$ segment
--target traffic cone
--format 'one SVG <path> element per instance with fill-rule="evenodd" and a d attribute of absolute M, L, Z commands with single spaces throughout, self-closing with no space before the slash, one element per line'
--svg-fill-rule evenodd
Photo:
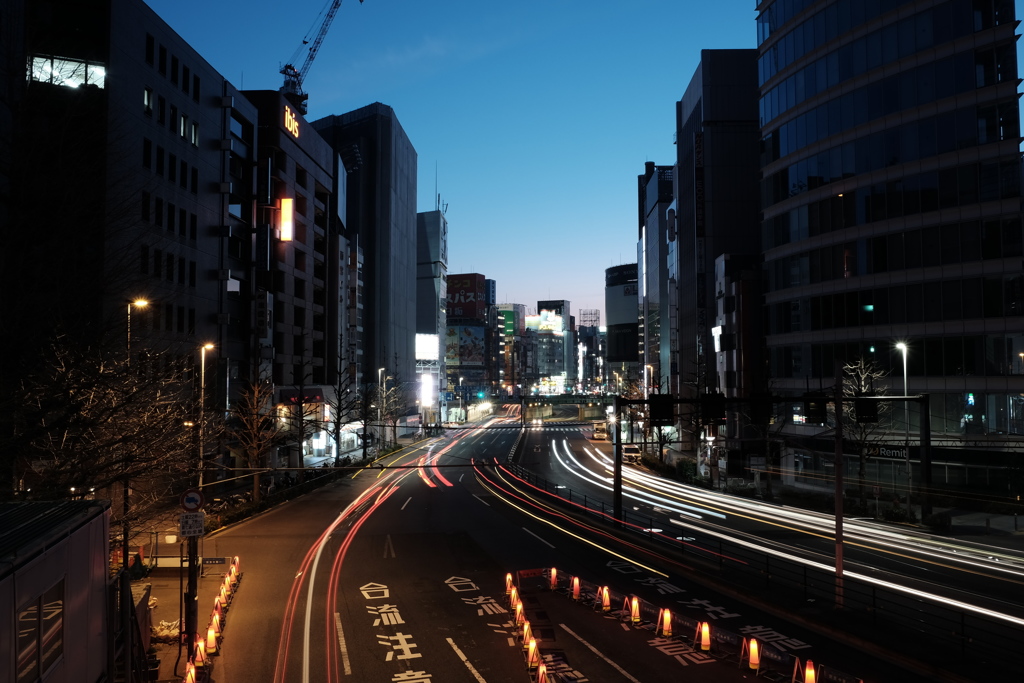
<path fill-rule="evenodd" d="M 553 567 L 550 570 L 550 590 L 555 591 L 557 588 L 557 569 Z"/>
<path fill-rule="evenodd" d="M 535 639 L 531 638 L 528 643 L 526 657 L 528 670 L 532 670 L 538 666 L 539 660 L 539 653 Z"/>
<path fill-rule="evenodd" d="M 221 604 L 221 608 L 223 612 L 227 611 L 229 606 L 228 601 L 228 595 L 226 589 L 223 584 L 220 587 L 220 592 L 219 597 Z"/>
<path fill-rule="evenodd" d="M 517 602 L 515 606 L 515 624 L 518 626 L 522 624 L 525 618 L 523 610 L 523 606 L 521 602 Z"/>
<path fill-rule="evenodd" d="M 708 622 L 700 622 L 700 644 L 701 650 L 706 652 L 710 650 L 710 627 Z"/>
<path fill-rule="evenodd" d="M 514 588 L 513 583 L 513 578 L 511 573 L 507 573 L 505 581 L 505 591 L 507 597 Z"/>
<path fill-rule="evenodd" d="M 222 601 L 220 595 L 216 595 L 214 602 L 213 613 L 219 615 L 223 623 L 224 617 L 224 613 L 222 605 Z"/>
<path fill-rule="evenodd" d="M 669 609 L 666 608 L 661 611 L 660 628 L 662 637 L 672 637 L 672 628 L 671 613 Z"/>
<path fill-rule="evenodd" d="M 631 601 L 630 612 L 630 616 L 632 623 L 637 624 L 641 622 L 639 604 L 638 598 L 634 596 Z"/>
<path fill-rule="evenodd" d="M 610 612 L 610 592 L 609 587 L 605 586 L 600 589 L 601 591 L 601 608 L 603 612 Z"/>
<path fill-rule="evenodd" d="M 195 652 L 195 658 L 194 665 L 197 670 L 203 669 L 206 665 L 206 659 L 205 646 L 203 640 L 197 638 Z"/>
<path fill-rule="evenodd" d="M 223 584 L 226 592 L 230 603 L 233 592 L 229 574 L 225 574 Z"/>
<path fill-rule="evenodd" d="M 182 683 L 196 683 L 196 674 L 195 669 L 192 663 L 187 663 L 185 676 Z"/>
<path fill-rule="evenodd" d="M 579 577 L 574 576 L 572 580 L 572 599 L 575 601 L 579 601 L 580 597 L 580 582 Z"/>
<path fill-rule="evenodd" d="M 212 616 L 210 625 L 219 639 L 220 635 L 221 637 L 222 629 L 219 617 L 215 612 Z"/>
<path fill-rule="evenodd" d="M 219 655 L 217 644 L 217 636 L 212 626 L 210 626 L 207 631 L 206 644 L 206 652 L 211 656 Z"/>
<path fill-rule="evenodd" d="M 816 673 L 814 665 L 811 660 L 807 660 L 804 674 L 803 683 L 816 683 Z"/>
<path fill-rule="evenodd" d="M 759 669 L 760 658 L 757 640 L 752 638 L 749 643 L 749 661 L 748 659 L 749 668 L 755 671 Z"/>
<path fill-rule="evenodd" d="M 546 665 L 543 663 L 539 663 L 537 668 L 537 672 L 536 676 L 535 683 L 548 683 L 548 678 L 546 669 Z"/>
<path fill-rule="evenodd" d="M 517 589 L 513 586 L 509 592 L 507 593 L 509 601 L 509 605 L 514 608 L 519 599 Z"/>
<path fill-rule="evenodd" d="M 524 620 L 522 628 L 522 640 L 524 648 L 528 647 L 529 642 L 532 638 L 532 629 L 529 620 Z"/>

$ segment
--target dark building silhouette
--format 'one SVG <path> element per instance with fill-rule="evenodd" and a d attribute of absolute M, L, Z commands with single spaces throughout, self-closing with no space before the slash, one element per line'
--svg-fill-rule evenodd
<path fill-rule="evenodd" d="M 996 452 L 1010 444 L 1003 435 L 1024 434 L 1024 276 L 1021 272 L 1022 249 L 1018 90 L 1014 3 L 1001 1 L 912 3 L 786 1 L 763 4 L 757 21 L 762 159 L 762 227 L 766 292 L 764 323 L 774 387 L 794 393 L 832 381 L 838 364 L 864 359 L 887 371 L 889 394 L 903 394 L 903 357 L 896 344 L 907 344 L 908 393 L 928 392 L 931 397 L 931 426 L 938 460 L 949 459 L 950 481 L 985 480 L 984 473 L 965 474 L 963 463 L 982 468 L 1002 462 Z M 910 409 L 910 460 L 917 461 L 918 408 Z M 894 442 L 904 442 L 903 409 L 894 409 Z"/>

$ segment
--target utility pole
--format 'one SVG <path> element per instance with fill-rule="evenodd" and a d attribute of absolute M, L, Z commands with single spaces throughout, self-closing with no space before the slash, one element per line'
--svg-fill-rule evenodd
<path fill-rule="evenodd" d="M 835 490 L 834 494 L 835 506 L 835 609 L 842 609 L 844 605 L 843 566 L 843 495 L 844 491 L 843 476 L 844 465 L 843 444 L 843 419 L 842 396 L 843 387 L 842 376 L 842 362 L 836 361 L 835 389 L 835 418 L 836 422 L 835 435 L 835 457 L 834 468 Z"/>

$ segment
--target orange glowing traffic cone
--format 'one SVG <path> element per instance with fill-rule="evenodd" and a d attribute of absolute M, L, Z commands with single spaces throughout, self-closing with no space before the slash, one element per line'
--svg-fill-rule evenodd
<path fill-rule="evenodd" d="M 806 683 L 816 683 L 816 673 L 814 665 L 811 660 L 807 660 L 805 667 L 803 682 Z"/>
<path fill-rule="evenodd" d="M 711 642 L 710 635 L 710 627 L 708 622 L 700 622 L 700 646 L 702 651 L 709 651 Z"/>
<path fill-rule="evenodd" d="M 631 622 L 636 624 L 641 622 L 639 604 L 638 598 L 634 596 L 631 601 L 630 610 L 630 614 Z"/>
<path fill-rule="evenodd" d="M 222 584 L 224 591 L 227 595 L 229 604 L 233 596 L 233 593 L 230 579 L 230 575 L 225 575 Z"/>
<path fill-rule="evenodd" d="M 207 630 L 206 645 L 206 654 L 213 656 L 219 654 L 217 644 L 217 635 L 211 625 Z"/>
<path fill-rule="evenodd" d="M 182 683 L 196 683 L 196 674 L 195 669 L 192 663 L 187 663 L 185 676 Z"/>
<path fill-rule="evenodd" d="M 509 601 L 509 605 L 514 608 L 515 604 L 519 601 L 519 598 L 517 588 L 513 586 L 508 594 Z"/>
<path fill-rule="evenodd" d="M 505 581 L 505 592 L 508 596 L 514 588 L 513 583 L 513 578 L 511 573 L 507 573 Z"/>
<path fill-rule="evenodd" d="M 523 622 L 525 618 L 523 610 L 523 605 L 521 602 L 517 602 L 515 606 L 515 622 L 516 626 L 520 626 Z"/>
<path fill-rule="evenodd" d="M 524 620 L 522 627 L 522 640 L 524 648 L 528 647 L 529 642 L 532 638 L 532 629 L 529 620 Z"/>
<path fill-rule="evenodd" d="M 548 678 L 546 670 L 546 665 L 543 663 L 539 663 L 537 668 L 537 672 L 536 676 L 535 683 L 548 683 Z"/>
<path fill-rule="evenodd" d="M 205 646 L 203 640 L 197 638 L 195 652 L 194 665 L 197 670 L 203 669 L 206 665 L 206 659 Z"/>
<path fill-rule="evenodd" d="M 229 576 L 231 584 L 236 588 L 239 578 L 238 574 L 237 569 L 233 564 L 229 571 Z"/>
<path fill-rule="evenodd" d="M 538 666 L 539 662 L 539 653 L 535 639 L 531 638 L 528 643 L 526 657 L 528 669 L 532 670 Z"/>
<path fill-rule="evenodd" d="M 601 607 L 603 612 L 610 612 L 610 592 L 609 587 L 605 586 L 600 589 L 601 597 Z"/>
<path fill-rule="evenodd" d="M 219 597 L 222 611 L 226 611 L 229 603 L 228 596 L 226 589 L 223 584 L 220 586 L 220 590 Z"/>
<path fill-rule="evenodd" d="M 240 560 L 239 556 L 234 556 L 233 558 L 232 565 L 235 569 L 238 574 L 240 575 Z"/>
<path fill-rule="evenodd" d="M 223 623 L 224 617 L 224 613 L 222 600 L 220 595 L 216 595 L 214 602 L 213 613 L 218 615 Z"/>
<path fill-rule="evenodd" d="M 219 616 L 215 613 L 213 613 L 211 618 L 211 622 L 210 627 L 214 629 L 215 634 L 219 637 L 221 636 L 222 630 L 221 624 Z"/>
<path fill-rule="evenodd" d="M 580 597 L 580 582 L 579 577 L 574 576 L 572 580 L 572 599 L 575 601 L 579 601 Z"/>
<path fill-rule="evenodd" d="M 550 570 L 550 582 L 549 586 L 552 591 L 557 589 L 557 569 L 553 567 Z"/>
<path fill-rule="evenodd" d="M 672 626 L 671 613 L 669 609 L 666 608 L 661 611 L 660 625 L 660 629 L 662 637 L 672 637 Z"/>
<path fill-rule="evenodd" d="M 752 638 L 749 642 L 749 658 L 748 662 L 749 668 L 755 671 L 759 669 L 760 658 L 757 640 Z"/>

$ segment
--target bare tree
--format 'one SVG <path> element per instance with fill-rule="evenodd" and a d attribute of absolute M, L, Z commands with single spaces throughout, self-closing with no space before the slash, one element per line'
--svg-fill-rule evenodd
<path fill-rule="evenodd" d="M 260 376 L 253 380 L 246 381 L 231 407 L 226 427 L 226 431 L 230 438 L 236 442 L 247 467 L 252 470 L 253 502 L 260 501 L 260 482 L 261 474 L 267 467 L 266 457 L 271 451 L 284 443 L 288 437 L 287 432 L 287 423 L 279 419 L 275 413 L 274 400 L 274 384 L 266 377 Z"/>
<path fill-rule="evenodd" d="M 853 400 L 843 401 L 843 433 L 858 446 L 858 494 L 863 497 L 866 478 L 866 465 L 869 458 L 872 444 L 880 442 L 891 427 L 890 423 L 892 404 L 888 401 L 876 402 L 878 422 L 858 422 Z M 873 361 L 859 357 L 853 361 L 843 365 L 843 396 L 850 399 L 864 395 L 886 395 L 888 391 L 888 382 L 884 381 L 888 374 Z"/>
<path fill-rule="evenodd" d="M 25 444 L 17 485 L 23 496 L 51 499 L 100 495 L 122 502 L 115 507 L 114 520 L 120 522 L 123 547 L 126 552 L 139 528 L 155 514 L 157 506 L 171 494 L 171 488 L 196 472 L 198 454 L 194 430 L 189 428 L 192 404 L 185 366 L 168 354 L 148 356 L 148 362 L 130 366 L 124 357 L 113 360 L 103 353 L 84 351 L 60 337 L 45 351 L 46 362 L 26 379 L 15 425 Z"/>
<path fill-rule="evenodd" d="M 339 371 L 329 393 L 325 397 L 325 403 L 330 413 L 329 428 L 333 441 L 335 450 L 335 466 L 341 466 L 341 453 L 342 433 L 346 425 L 359 421 L 364 417 L 361 407 L 363 403 L 363 393 L 355 385 L 353 373 L 344 368 L 343 364 L 339 362 Z M 339 361 L 343 360 L 343 355 L 339 348 Z"/>

